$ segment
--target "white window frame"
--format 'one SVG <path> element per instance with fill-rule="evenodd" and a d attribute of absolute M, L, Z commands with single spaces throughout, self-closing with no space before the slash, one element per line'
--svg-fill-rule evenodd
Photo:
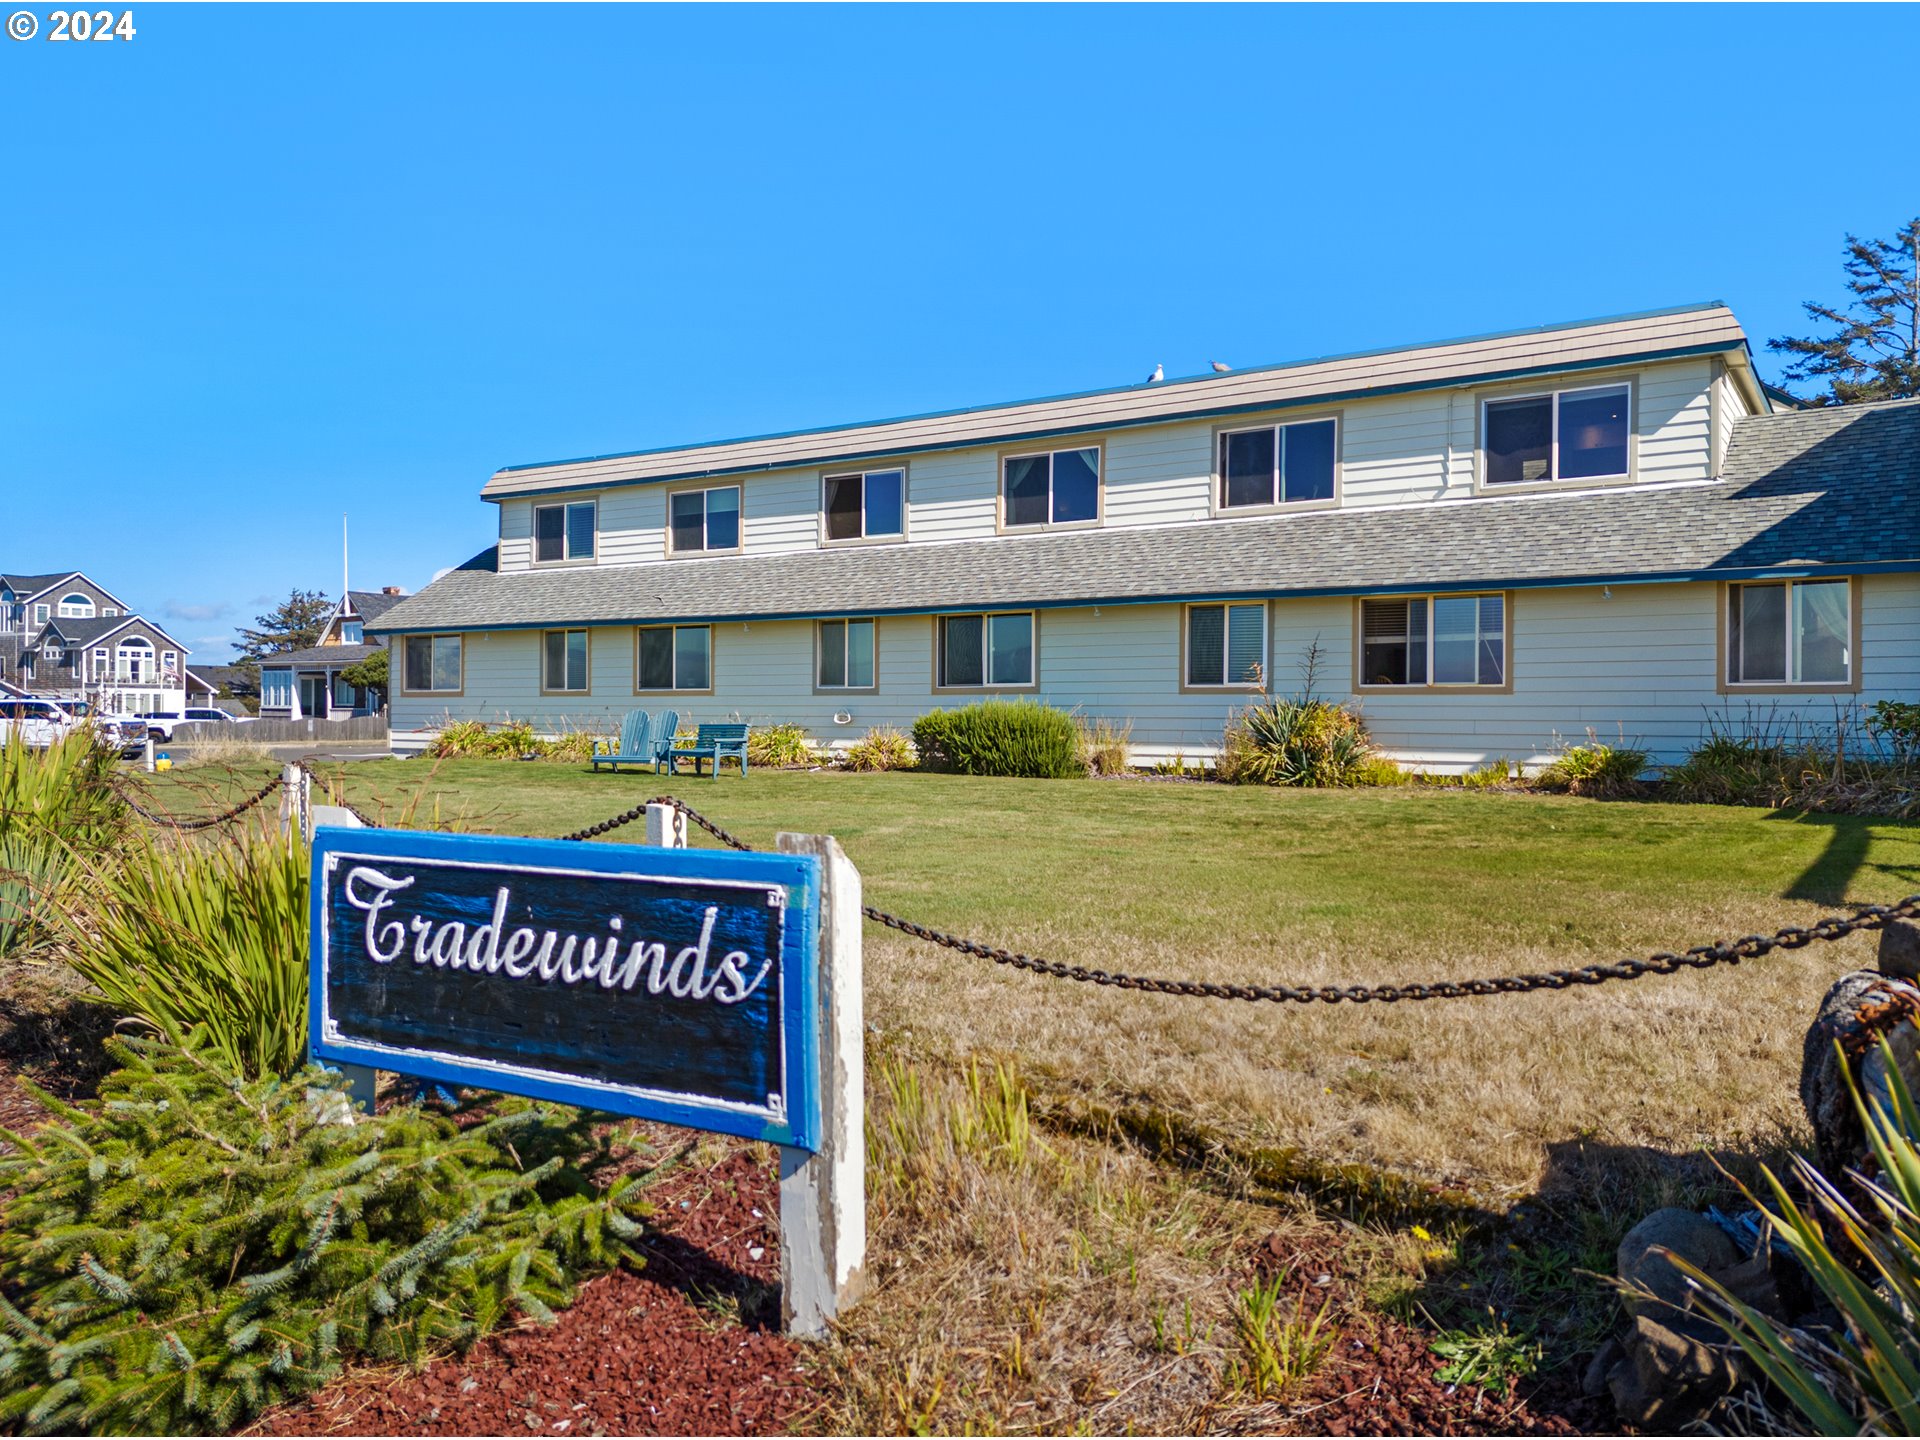
<path fill-rule="evenodd" d="M 1722 607 L 1720 685 L 1724 691 L 1732 693 L 1791 691 L 1802 693 L 1851 692 L 1859 688 L 1860 668 L 1857 587 L 1853 576 L 1811 576 L 1728 583 Z M 1800 646 L 1796 644 L 1794 590 L 1805 584 L 1843 584 L 1846 603 L 1845 631 L 1848 675 L 1842 680 L 1802 680 L 1795 677 L 1800 661 Z M 1783 631 L 1785 650 L 1784 679 L 1734 680 L 1731 673 L 1739 655 L 1733 639 L 1734 592 L 1776 585 L 1784 586 L 1785 620 Z"/>
<path fill-rule="evenodd" d="M 541 690 L 542 694 L 586 694 L 592 691 L 592 632 L 585 627 L 565 627 L 542 631 L 540 644 Z M 570 686 L 564 683 L 567 677 L 562 673 L 560 684 L 555 684 L 549 669 L 550 652 L 548 646 L 553 635 L 571 636 L 577 634 L 582 637 L 584 650 L 582 685 Z M 567 664 L 567 654 L 563 648 L 562 660 L 563 673 Z"/>
<path fill-rule="evenodd" d="M 1636 462 L 1637 387 L 1628 379 L 1595 384 L 1481 396 L 1478 439 L 1479 487 L 1497 492 L 1509 492 L 1533 486 L 1575 486 L 1616 483 L 1632 479 Z M 1621 390 L 1626 393 L 1626 470 L 1613 474 L 1562 479 L 1560 461 L 1560 410 L 1563 397 Z M 1488 410 L 1492 406 L 1542 399 L 1550 400 L 1549 474 L 1545 479 L 1496 481 L 1488 476 Z"/>
<path fill-rule="evenodd" d="M 667 624 L 635 627 L 633 659 L 634 694 L 640 695 L 713 694 L 715 678 L 715 627 L 709 623 L 696 624 Z M 665 689 L 643 685 L 640 654 L 641 636 L 648 631 L 667 631 L 670 635 L 669 649 L 672 683 Z M 699 688 L 680 684 L 678 634 L 682 630 L 698 630 L 707 632 L 707 683 Z"/>
<path fill-rule="evenodd" d="M 907 539 L 908 523 L 908 480 L 907 467 L 903 465 L 881 465 L 856 469 L 823 471 L 820 480 L 820 543 L 824 546 L 850 546 L 866 544 L 899 543 Z M 872 476 L 895 474 L 900 476 L 900 528 L 896 531 L 874 534 L 868 532 L 865 502 L 868 481 Z M 829 534 L 830 517 L 827 506 L 828 488 L 832 481 L 858 479 L 861 487 L 860 520 L 861 530 L 858 536 L 834 537 Z"/>
<path fill-rule="evenodd" d="M 36 603 L 33 608 L 35 625 L 42 625 L 48 622 L 50 618 L 50 606 L 46 603 Z"/>
<path fill-rule="evenodd" d="M 1179 680 L 1182 691 L 1259 691 L 1265 683 L 1269 664 L 1270 626 L 1269 605 L 1263 601 L 1199 601 L 1182 605 Z M 1215 682 L 1197 682 L 1191 679 L 1192 616 L 1196 610 L 1217 608 L 1223 610 L 1222 621 L 1223 625 L 1221 666 L 1222 680 Z M 1257 663 L 1261 677 L 1256 680 L 1235 680 L 1225 677 L 1230 661 L 1231 612 L 1236 609 L 1255 609 L 1260 615 L 1260 655 Z"/>
<path fill-rule="evenodd" d="M 115 657 L 116 683 L 123 684 L 143 685 L 154 683 L 158 678 L 158 654 L 151 642 L 135 635 L 117 643 Z M 152 674 L 128 662 L 136 658 L 144 659 Z"/>
<path fill-rule="evenodd" d="M 817 621 L 815 625 L 814 689 L 822 693 L 873 693 L 878 691 L 878 620 L 871 617 L 834 617 Z M 848 656 L 851 627 L 857 624 L 869 625 L 872 638 L 872 681 L 864 685 L 854 685 L 850 683 L 830 684 L 822 678 L 822 663 L 827 652 L 826 629 L 828 625 L 841 625 L 842 675 L 849 674 Z"/>
<path fill-rule="evenodd" d="M 1246 515 L 1268 513 L 1290 513 L 1318 508 L 1334 508 L 1340 504 L 1342 483 L 1341 447 L 1343 440 L 1342 416 L 1337 413 L 1317 414 L 1259 425 L 1222 427 L 1215 432 L 1213 461 L 1215 472 L 1211 502 L 1216 515 Z M 1284 472 L 1284 432 L 1291 428 L 1330 422 L 1334 427 L 1332 470 L 1332 493 L 1324 498 L 1292 500 L 1280 498 Z M 1227 443 L 1232 436 L 1269 432 L 1276 435 L 1273 480 L 1275 500 L 1244 504 L 1228 504 L 1226 497 L 1228 481 L 1226 458 Z"/>
<path fill-rule="evenodd" d="M 935 690 L 947 692 L 986 693 L 1036 689 L 1038 685 L 1039 623 L 1037 610 L 1013 608 L 936 616 L 933 628 L 935 652 L 934 657 Z M 1029 674 L 1025 682 L 996 682 L 991 677 L 991 622 L 995 617 L 1025 615 L 1029 621 Z M 951 620 L 973 618 L 981 619 L 981 683 L 949 683 L 945 670 L 946 654 L 946 626 Z"/>
<path fill-rule="evenodd" d="M 401 693 L 408 695 L 456 695 L 464 693 L 464 672 L 465 652 L 464 637 L 461 632 L 436 632 L 427 634 L 413 634 L 402 637 L 400 647 L 401 673 L 399 677 Z M 432 688 L 433 674 L 436 668 L 433 650 L 441 640 L 453 640 L 459 647 L 458 685 L 454 689 Z M 416 639 L 430 642 L 428 665 L 428 688 L 415 688 L 408 684 L 408 649 Z M 299 676 L 294 677 L 294 693 L 297 701 L 299 692 Z"/>
<path fill-rule="evenodd" d="M 598 554 L 598 531 L 597 498 L 585 500 L 568 500 L 534 504 L 531 508 L 530 531 L 531 553 L 534 565 L 577 564 L 596 559 Z M 539 519 L 541 511 L 557 510 L 561 512 L 561 555 L 557 558 L 542 560 L 539 555 Z M 593 514 L 593 549 L 591 553 L 575 555 L 572 545 L 572 512 L 577 509 L 590 509 Z"/>
<path fill-rule="evenodd" d="M 1089 528 L 1101 525 L 1104 521 L 1105 475 L 1104 443 L 1097 442 L 1003 451 L 998 456 L 997 504 L 996 517 L 1000 533 L 1036 533 L 1043 530 Z M 1090 451 L 1094 454 L 1095 514 L 1089 519 L 1061 521 L 1053 518 L 1055 459 L 1059 454 Z M 1009 513 L 1008 474 L 1010 465 L 1017 461 L 1042 457 L 1048 459 L 1047 519 L 1036 522 L 1012 522 Z"/>
<path fill-rule="evenodd" d="M 1355 603 L 1354 640 L 1354 691 L 1387 694 L 1429 691 L 1479 693 L 1500 693 L 1510 691 L 1513 683 L 1512 592 L 1496 590 L 1472 590 L 1383 595 L 1359 597 Z M 1501 601 L 1501 679 L 1497 682 L 1435 680 L 1434 649 L 1437 635 L 1436 606 L 1438 601 L 1473 599 L 1478 600 L 1497 596 Z M 1365 680 L 1365 608 L 1368 603 L 1403 603 L 1422 601 L 1427 607 L 1424 639 L 1425 679 L 1417 682 L 1382 683 Z"/>
<path fill-rule="evenodd" d="M 56 608 L 58 618 L 95 618 L 96 607 L 92 599 L 79 592 L 71 592 L 61 598 Z M 76 605 L 68 603 L 77 599 L 82 603 Z"/>
<path fill-rule="evenodd" d="M 739 554 L 745 549 L 745 487 L 738 483 L 681 487 L 667 491 L 665 498 L 666 511 L 664 537 L 667 554 L 677 557 Z M 736 545 L 730 547 L 713 547 L 708 544 L 711 517 L 708 497 L 713 493 L 729 489 L 738 495 L 737 516 L 738 533 Z M 701 547 L 682 549 L 675 545 L 673 516 L 675 499 L 688 494 L 698 494 L 702 497 Z"/>

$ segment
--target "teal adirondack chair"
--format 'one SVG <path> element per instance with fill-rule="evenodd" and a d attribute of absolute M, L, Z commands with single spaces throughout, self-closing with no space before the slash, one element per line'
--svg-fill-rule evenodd
<path fill-rule="evenodd" d="M 625 717 L 616 748 L 608 752 L 597 749 L 591 761 L 596 772 L 603 764 L 610 765 L 616 773 L 620 764 L 657 764 L 657 753 L 653 741 L 655 730 L 646 711 L 633 711 Z M 668 738 L 670 743 L 672 733 L 669 729 Z"/>

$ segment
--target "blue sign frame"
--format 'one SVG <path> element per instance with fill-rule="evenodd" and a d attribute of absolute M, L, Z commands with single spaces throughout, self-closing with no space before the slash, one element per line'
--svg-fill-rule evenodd
<path fill-rule="evenodd" d="M 821 863 L 809 856 L 319 826 L 312 841 L 309 1050 L 316 1062 L 351 1064 L 815 1150 L 821 1133 L 819 962 Z M 714 970 L 711 953 L 732 945 Z"/>

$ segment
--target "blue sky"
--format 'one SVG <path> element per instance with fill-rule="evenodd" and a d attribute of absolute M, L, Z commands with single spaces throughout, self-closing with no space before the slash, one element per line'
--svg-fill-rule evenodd
<path fill-rule="evenodd" d="M 0 44 L 0 568 L 84 568 L 215 662 L 235 626 L 295 585 L 338 591 L 340 515 L 352 517 L 355 587 L 418 586 L 490 543 L 495 513 L 476 493 L 496 466 L 1137 382 L 1158 362 L 1169 375 L 1723 298 L 1745 323 L 1769 379 L 1780 369 L 1760 342 L 1798 327 L 1801 299 L 1837 298 L 1843 233 L 1887 234 L 1920 207 L 1915 160 L 1897 143 L 1899 88 L 1890 77 L 1835 111 L 1834 76 L 1872 57 L 1920 54 L 1920 11 L 1905 7 L 1522 8 L 1068 7 L 135 6 L 133 41 Z"/>

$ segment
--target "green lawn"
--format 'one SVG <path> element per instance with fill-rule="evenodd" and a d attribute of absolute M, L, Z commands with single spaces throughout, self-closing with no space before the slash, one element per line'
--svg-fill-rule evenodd
<path fill-rule="evenodd" d="M 923 922 L 1058 959 L 1182 978 L 1301 983 L 1400 982 L 1582 964 L 1807 921 L 1843 901 L 1887 901 L 1920 889 L 1920 830 L 1900 823 L 1746 810 L 1421 789 L 1315 792 L 1118 781 L 1028 782 L 898 774 L 762 773 L 705 781 L 591 773 L 544 763 L 384 761 L 341 766 L 350 800 L 495 833 L 564 834 L 668 790 L 759 847 L 783 829 L 835 834 L 863 874 L 868 901 Z M 1526 1187 L 1556 1164 L 1557 1147 L 1581 1137 L 1672 1154 L 1704 1144 L 1742 1144 L 1795 1124 L 1798 1041 L 1820 993 L 1840 971 L 1871 962 L 1869 938 L 1784 954 L 1740 968 L 1565 993 L 1381 1007 L 1272 1007 L 1121 994 L 1009 973 L 869 927 L 868 1016 L 932 1053 L 1002 1053 L 1080 1090 L 1170 1106 L 1255 1136 L 1451 1178 Z M 204 770 L 155 781 L 172 803 L 212 805 Z M 230 794 L 259 781 L 250 770 L 225 782 Z"/>

